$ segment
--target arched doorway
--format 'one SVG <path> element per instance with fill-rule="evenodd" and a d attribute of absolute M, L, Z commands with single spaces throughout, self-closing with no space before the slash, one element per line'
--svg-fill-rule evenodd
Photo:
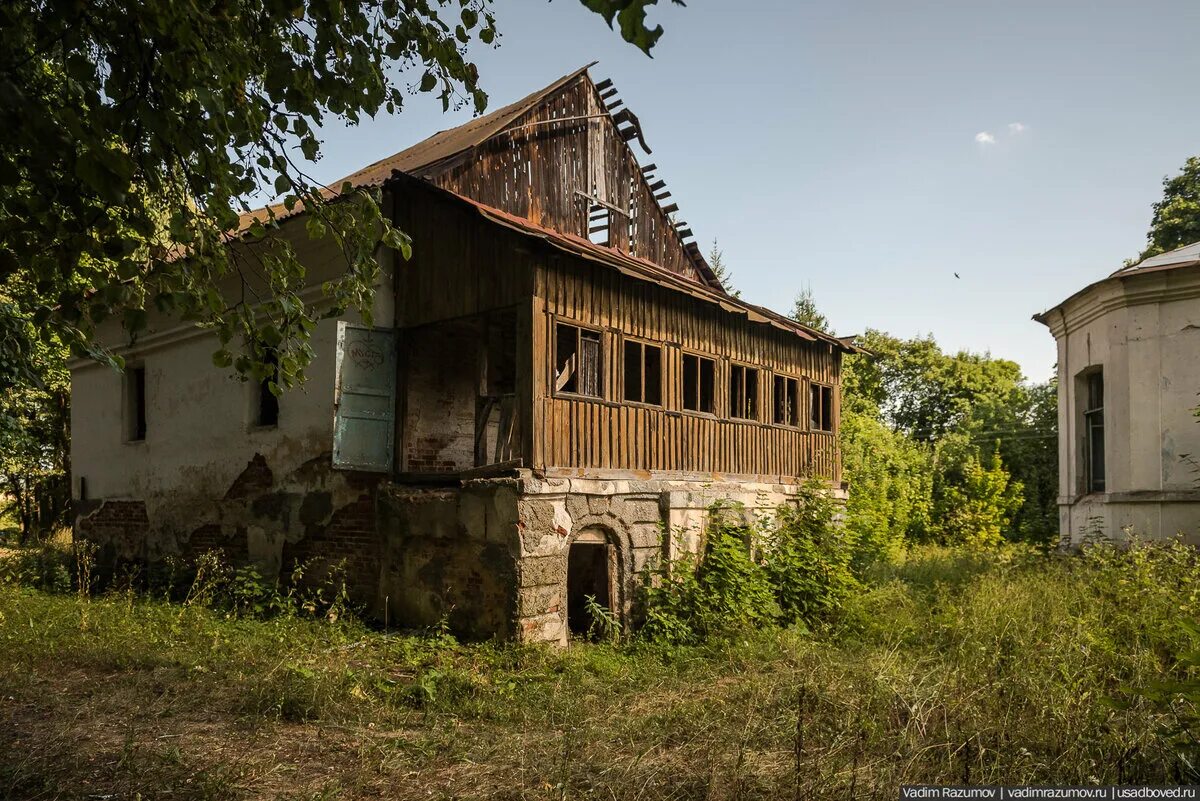
<path fill-rule="evenodd" d="M 618 614 L 617 565 L 616 549 L 602 529 L 590 528 L 580 533 L 571 544 L 568 551 L 567 590 L 567 624 L 572 639 L 582 639 L 595 634 L 597 628 L 587 601 L 589 597 L 612 614 Z"/>

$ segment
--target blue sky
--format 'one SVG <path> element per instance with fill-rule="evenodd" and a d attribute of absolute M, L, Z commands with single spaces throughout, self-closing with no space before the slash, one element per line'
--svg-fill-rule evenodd
<path fill-rule="evenodd" d="M 495 109 L 594 59 L 593 77 L 611 78 L 642 124 L 659 171 L 705 251 L 715 236 L 746 299 L 786 312 L 797 292 L 808 285 L 840 335 L 876 327 L 904 337 L 931 332 L 944 348 L 984 351 L 1019 362 L 1032 380 L 1049 378 L 1055 359 L 1052 337 L 1029 317 L 1110 271 L 1141 249 L 1162 178 L 1200 151 L 1200 46 L 1200 4 L 1193 2 L 897 0 L 691 0 L 687 8 L 665 5 L 651 13 L 667 29 L 651 60 L 627 44 L 575 0 L 497 0 L 500 46 L 472 51 Z M 317 177 L 330 181 L 470 117 L 469 110 L 443 114 L 437 101 L 422 95 L 396 117 L 381 116 L 353 128 L 328 127 Z"/>

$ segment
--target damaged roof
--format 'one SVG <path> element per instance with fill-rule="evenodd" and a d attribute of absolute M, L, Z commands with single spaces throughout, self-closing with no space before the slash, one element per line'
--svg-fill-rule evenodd
<path fill-rule="evenodd" d="M 843 352 L 864 352 L 848 338 L 838 338 L 810 328 L 774 311 L 736 299 L 727 293 L 694 243 L 684 250 L 701 275 L 702 283 L 688 280 L 652 262 L 573 234 L 563 233 L 441 187 L 425 179 L 446 163 L 482 145 L 511 126 L 514 121 L 587 72 L 597 62 L 591 62 L 521 99 L 462 125 L 439 132 L 408 148 L 371 164 L 335 182 L 322 193 L 330 199 L 341 193 L 341 187 L 348 183 L 354 188 L 381 187 L 390 182 L 405 179 L 416 180 L 429 189 L 453 198 L 474 208 L 485 218 L 542 240 L 559 249 L 620 270 L 626 274 L 691 294 L 699 299 L 719 305 L 727 311 L 744 314 L 750 321 L 768 324 L 811 341 L 823 342 Z M 241 215 L 238 232 L 244 232 L 254 219 L 265 223 L 272 215 L 277 223 L 305 213 L 303 203 L 296 203 L 290 211 L 280 202 Z"/>
<path fill-rule="evenodd" d="M 591 63 L 564 76 L 545 87 L 515 102 L 456 127 L 441 131 L 404 150 L 373 163 L 330 184 L 323 194 L 328 198 L 340 194 L 342 186 L 348 182 L 354 188 L 382 186 L 398 172 L 421 177 L 432 167 L 482 144 L 503 131 L 515 120 L 536 106 L 546 98 L 583 74 L 597 62 Z M 304 212 L 302 204 L 297 203 L 290 212 L 281 202 L 240 215 L 239 230 L 245 229 L 254 219 L 264 222 L 269 218 L 268 211 L 274 211 L 275 221 L 282 221 Z"/>
<path fill-rule="evenodd" d="M 630 277 L 651 282 L 670 289 L 686 293 L 699 300 L 717 305 L 727 312 L 744 315 L 750 322 L 766 324 L 796 335 L 808 341 L 825 343 L 839 351 L 847 353 L 865 353 L 850 337 L 840 338 L 806 326 L 793 319 L 767 308 L 755 305 L 664 270 L 653 262 L 610 248 L 599 245 L 579 236 L 554 230 L 430 183 L 409 178 L 418 181 L 423 188 L 471 208 L 487 220 L 502 225 L 519 233 L 542 241 L 558 250 L 617 270 Z"/>

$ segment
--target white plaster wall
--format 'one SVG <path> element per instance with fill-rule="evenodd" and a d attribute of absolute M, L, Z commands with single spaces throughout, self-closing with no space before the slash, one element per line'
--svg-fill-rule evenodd
<path fill-rule="evenodd" d="M 1200 398 L 1200 266 L 1113 279 L 1097 284 L 1043 316 L 1058 340 L 1059 372 L 1060 527 L 1064 541 L 1075 543 L 1094 535 L 1118 537 L 1129 531 L 1143 537 L 1160 538 L 1178 535 L 1200 543 L 1200 474 L 1188 459 L 1200 456 L 1200 421 L 1193 414 Z M 1106 492 L 1085 494 L 1082 473 L 1082 410 L 1086 399 L 1080 395 L 1076 377 L 1087 368 L 1102 365 L 1105 385 Z"/>
<path fill-rule="evenodd" d="M 218 345 L 215 335 L 158 315 L 134 344 L 120 344 L 128 337 L 113 325 L 101 332 L 107 343 L 129 363 L 145 366 L 147 435 L 143 441 L 127 442 L 125 375 L 95 362 L 81 360 L 71 364 L 72 486 L 76 500 L 85 481 L 87 499 L 144 499 L 153 527 L 178 532 L 202 525 L 203 506 L 191 502 L 222 497 L 255 454 L 262 454 L 277 478 L 332 449 L 335 360 L 337 319 L 320 320 L 310 340 L 315 356 L 306 371 L 308 381 L 280 397 L 278 426 L 263 428 L 253 426 L 254 386 L 237 378 L 231 368 L 215 368 L 211 358 Z M 339 253 L 328 243 L 313 243 L 301 236 L 302 226 L 292 225 L 288 230 L 308 270 L 310 289 L 305 291 L 313 303 L 323 304 L 319 284 L 345 269 Z M 373 314 L 374 325 L 392 325 L 391 252 L 382 251 L 379 258 L 384 268 L 376 293 Z M 341 318 L 353 322 L 362 322 L 356 313 Z"/>

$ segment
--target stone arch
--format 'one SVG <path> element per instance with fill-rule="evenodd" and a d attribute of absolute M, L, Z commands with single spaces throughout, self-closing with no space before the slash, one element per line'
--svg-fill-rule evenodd
<path fill-rule="evenodd" d="M 608 571 L 607 600 L 604 604 L 616 617 L 624 630 L 628 626 L 633 593 L 632 580 L 632 545 L 629 534 L 623 522 L 613 514 L 604 512 L 586 514 L 573 521 L 572 529 L 566 540 L 563 557 L 567 567 L 563 572 L 562 596 L 565 600 L 564 609 L 564 631 L 569 632 L 576 627 L 572 618 L 572 606 L 578 614 L 577 587 L 572 586 L 573 577 L 577 581 L 580 564 L 587 558 L 585 554 L 592 549 L 592 558 L 600 558 L 595 549 L 604 549 L 603 557 Z"/>

